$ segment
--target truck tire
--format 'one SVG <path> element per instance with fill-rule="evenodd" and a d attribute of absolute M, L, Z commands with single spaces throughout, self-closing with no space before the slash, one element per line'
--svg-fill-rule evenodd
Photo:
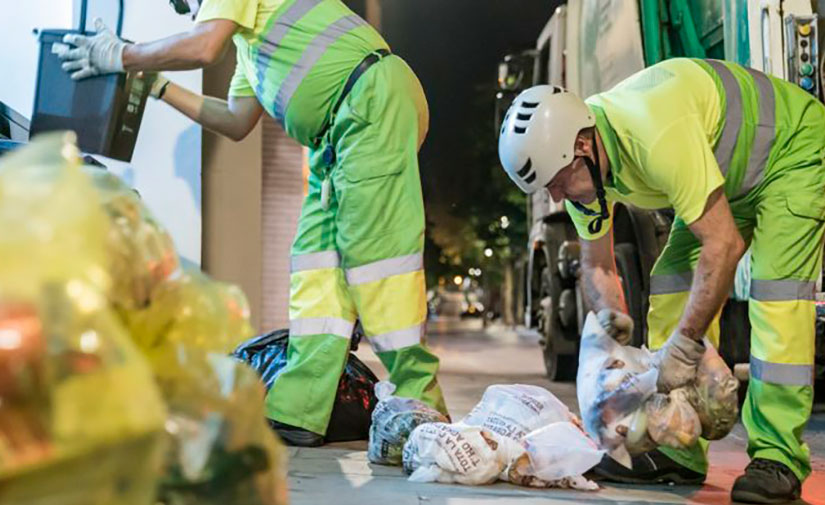
<path fill-rule="evenodd" d="M 645 343 L 645 323 L 643 309 L 643 287 L 638 255 L 634 245 L 629 243 L 621 243 L 614 246 L 614 250 L 618 274 L 620 278 L 625 299 L 627 304 L 628 312 L 634 322 L 634 331 L 631 341 L 631 346 L 640 347 Z"/>
<path fill-rule="evenodd" d="M 569 380 L 575 377 L 577 366 L 577 354 L 562 354 L 559 350 L 564 330 L 559 317 L 558 308 L 560 296 L 562 291 L 561 284 L 561 277 L 546 266 L 542 272 L 540 296 L 538 303 L 542 304 L 540 328 L 542 350 L 546 373 L 548 380 L 553 381 Z"/>

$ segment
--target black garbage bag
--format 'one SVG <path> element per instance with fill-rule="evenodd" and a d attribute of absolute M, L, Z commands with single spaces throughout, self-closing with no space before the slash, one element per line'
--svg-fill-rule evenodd
<path fill-rule="evenodd" d="M 325 438 L 326 442 L 337 442 L 368 439 L 372 412 L 377 402 L 374 392 L 374 386 L 379 380 L 363 362 L 350 352 L 340 381 L 327 432 Z M 286 329 L 279 329 L 250 339 L 238 346 L 232 354 L 245 362 L 259 373 L 265 386 L 268 391 L 281 371 L 285 368 L 287 361 L 287 345 L 290 332 Z M 352 341 L 351 350 L 356 350 L 361 335 L 356 331 Z"/>

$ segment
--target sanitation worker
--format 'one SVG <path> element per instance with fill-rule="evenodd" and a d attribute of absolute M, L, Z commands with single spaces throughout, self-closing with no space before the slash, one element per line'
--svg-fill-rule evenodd
<path fill-rule="evenodd" d="M 237 65 L 226 100 L 198 95 L 158 76 L 151 93 L 208 129 L 236 140 L 246 137 L 265 111 L 281 124 L 289 136 L 310 149 L 309 188 L 292 248 L 290 294 L 290 336 L 286 369 L 276 378 L 266 398 L 267 416 L 286 443 L 313 447 L 323 443 L 356 319 L 360 319 L 367 338 L 389 372 L 389 380 L 398 386 L 396 395 L 421 399 L 446 414 L 446 408 L 436 376 L 440 360 L 425 346 L 426 292 L 423 266 L 424 210 L 416 155 L 428 130 L 428 108 L 422 88 L 413 72 L 370 25 L 337 0 L 173 0 L 177 12 L 196 15 L 192 30 L 154 42 L 134 44 L 122 41 L 98 20 L 94 36 L 68 35 L 64 41 L 74 47 L 62 54 L 63 66 L 76 79 L 114 72 L 198 69 L 220 60 L 231 39 L 236 49 Z"/>
<path fill-rule="evenodd" d="M 649 346 L 659 351 L 659 389 L 667 392 L 694 379 L 705 336 L 719 346 L 719 313 L 731 289 L 737 263 L 749 245 L 752 253 L 749 315 L 752 327 L 749 387 L 741 416 L 749 437 L 750 464 L 733 485 L 733 501 L 774 504 L 799 498 L 801 483 L 811 471 L 809 451 L 801 436 L 812 409 L 815 320 L 814 291 L 821 272 L 825 223 L 825 106 L 796 85 L 735 64 L 712 60 L 672 59 L 646 68 L 612 88 L 585 101 L 558 87 L 545 85 L 527 89 L 515 99 L 500 131 L 499 154 L 507 174 L 528 194 L 546 188 L 556 202 L 566 198 L 566 207 L 581 239 L 582 281 L 587 299 L 594 310 L 616 310 L 614 333 L 629 341 L 633 323 L 626 310 L 613 255 L 612 211 L 614 202 L 624 202 L 646 209 L 672 208 L 676 216 L 666 245 L 652 270 L 650 282 Z M 612 480 L 633 483 L 660 482 L 701 483 L 707 474 L 706 441 L 688 452 L 661 448 L 634 458 L 631 471 L 607 459 L 595 471 Z"/>

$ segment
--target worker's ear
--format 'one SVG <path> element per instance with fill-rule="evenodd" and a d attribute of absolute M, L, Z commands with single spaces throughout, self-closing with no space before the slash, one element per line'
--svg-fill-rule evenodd
<path fill-rule="evenodd" d="M 592 152 L 592 136 L 590 133 L 591 128 L 585 128 L 579 132 L 576 138 L 574 146 L 574 155 L 578 157 L 583 156 L 589 156 Z"/>

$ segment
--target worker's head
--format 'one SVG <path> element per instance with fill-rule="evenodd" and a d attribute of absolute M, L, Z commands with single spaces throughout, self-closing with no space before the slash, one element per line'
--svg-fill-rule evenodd
<path fill-rule="evenodd" d="M 514 101 L 504 119 L 499 138 L 499 156 L 506 172 L 523 192 L 530 194 L 547 187 L 554 201 L 566 199 L 585 204 L 592 202 L 596 197 L 596 188 L 591 173 L 591 166 L 595 166 L 595 138 L 594 134 L 595 116 L 579 97 L 557 86 L 541 85 L 524 90 Z"/>
<path fill-rule="evenodd" d="M 175 10 L 176 13 L 183 15 L 190 14 L 193 18 L 196 16 L 202 2 L 202 0 L 169 0 L 170 3 Z"/>

